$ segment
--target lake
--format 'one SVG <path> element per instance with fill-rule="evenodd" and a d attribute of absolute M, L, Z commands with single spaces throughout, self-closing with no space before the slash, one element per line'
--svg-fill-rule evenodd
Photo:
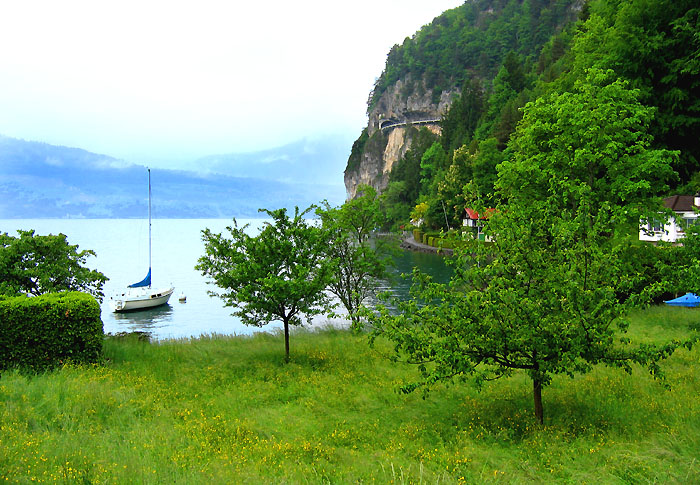
<path fill-rule="evenodd" d="M 64 233 L 69 243 L 79 245 L 79 249 L 93 249 L 97 256 L 89 258 L 87 265 L 104 273 L 109 279 L 104 288 L 105 300 L 102 305 L 102 319 L 106 333 L 141 331 L 149 333 L 155 340 L 186 338 L 214 334 L 235 335 L 250 334 L 256 331 L 274 331 L 282 328 L 281 323 L 276 322 L 261 328 L 246 326 L 225 307 L 219 298 L 208 296 L 207 290 L 216 289 L 194 268 L 198 258 L 204 254 L 204 245 L 201 239 L 201 230 L 208 228 L 215 232 L 222 232 L 233 221 L 229 219 L 154 219 L 152 223 L 153 243 L 152 266 L 152 281 L 154 287 L 174 285 L 175 291 L 168 305 L 145 311 L 130 313 L 113 313 L 107 303 L 109 296 L 142 279 L 148 271 L 148 221 L 133 219 L 12 219 L 0 221 L 0 231 L 16 236 L 16 229 L 34 229 L 40 235 Z M 447 281 L 450 271 L 440 255 L 405 251 L 397 256 L 393 274 L 410 273 L 414 266 L 434 275 L 438 281 Z M 379 285 L 400 297 L 407 297 L 411 280 L 396 277 Z M 325 317 L 318 317 L 312 322 L 313 326 L 335 325 L 343 326 L 348 323 L 342 319 L 330 321 Z M 251 234 L 257 232 L 263 223 L 262 219 L 238 219 L 239 226 L 249 222 Z M 186 297 L 186 303 L 180 303 L 177 298 L 183 293 Z"/>

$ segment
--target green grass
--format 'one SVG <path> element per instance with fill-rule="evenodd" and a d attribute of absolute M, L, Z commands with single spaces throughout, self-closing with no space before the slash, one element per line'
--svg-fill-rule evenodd
<path fill-rule="evenodd" d="M 32 377 L 6 372 L 0 379 L 0 482 L 117 483 L 428 483 L 700 483 L 700 350 L 680 350 L 664 364 L 666 384 L 651 379 L 643 369 L 635 369 L 631 376 L 604 366 L 577 378 L 558 377 L 544 390 L 545 426 L 537 426 L 532 413 L 531 384 L 525 374 L 489 384 L 479 393 L 464 382 L 436 388 L 425 400 L 420 393 L 403 395 L 396 392 L 400 384 L 417 376 L 414 367 L 390 362 L 391 348 L 385 341 L 370 349 L 364 337 L 330 329 L 316 333 L 298 332 L 291 337 L 292 362 L 285 365 L 282 336 L 262 334 L 251 337 L 215 337 L 152 344 L 133 338 L 110 338 L 105 345 L 105 366 L 69 367 Z M 629 336 L 637 340 L 660 341 L 687 336 L 700 322 L 699 310 L 656 307 L 633 315 Z"/>

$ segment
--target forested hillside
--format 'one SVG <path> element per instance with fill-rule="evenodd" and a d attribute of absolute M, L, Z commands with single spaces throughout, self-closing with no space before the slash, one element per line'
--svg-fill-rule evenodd
<path fill-rule="evenodd" d="M 639 101 L 655 110 L 648 133 L 654 138 L 651 147 L 679 151 L 673 166 L 678 174 L 656 192 L 695 193 L 700 189 L 700 9 L 695 0 L 592 0 L 585 2 L 524 0 L 496 1 L 477 0 L 446 12 L 400 46 L 395 46 L 388 55 L 386 67 L 376 84 L 369 101 L 369 110 L 393 83 L 409 80 L 404 89 L 430 89 L 436 101 L 442 92 L 457 83 L 460 92 L 442 117 L 440 135 L 424 129 L 410 128 L 412 145 L 391 168 L 388 185 L 384 191 L 386 210 L 395 225 L 422 218 L 427 226 L 435 228 L 455 227 L 460 224 L 465 205 L 478 198 L 485 205 L 497 205 L 493 196 L 498 164 L 510 158 L 512 149 L 509 144 L 526 104 L 554 93 L 567 93 L 593 69 L 601 70 L 639 90 Z M 357 164 L 360 137 L 349 162 Z M 409 82 L 420 77 L 425 81 L 424 85 Z"/>

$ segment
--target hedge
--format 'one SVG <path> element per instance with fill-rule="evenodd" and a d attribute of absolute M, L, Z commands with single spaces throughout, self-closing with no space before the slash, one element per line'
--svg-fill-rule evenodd
<path fill-rule="evenodd" d="M 27 296 L 4 298 L 0 297 L 0 369 L 19 368 L 39 371 L 49 369 L 68 361 L 79 363 L 97 362 L 100 358 L 104 336 L 103 326 L 100 316 L 100 306 L 93 296 L 78 292 L 65 292 L 32 297 Z"/>

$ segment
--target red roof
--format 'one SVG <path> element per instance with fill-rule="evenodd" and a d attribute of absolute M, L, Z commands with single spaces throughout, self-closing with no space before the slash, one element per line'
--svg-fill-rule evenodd
<path fill-rule="evenodd" d="M 465 208 L 466 214 L 467 212 L 467 217 L 474 220 L 479 219 L 487 219 L 494 213 L 496 209 L 492 208 L 490 208 L 486 209 L 483 215 L 481 215 L 477 212 L 474 210 L 470 208 Z"/>

